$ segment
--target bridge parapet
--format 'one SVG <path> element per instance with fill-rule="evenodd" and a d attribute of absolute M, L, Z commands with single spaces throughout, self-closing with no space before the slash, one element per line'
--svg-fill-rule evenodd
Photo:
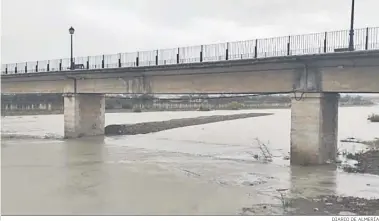
<path fill-rule="evenodd" d="M 127 53 L 121 53 L 110 55 L 100 55 L 74 58 L 74 70 L 70 70 L 70 58 L 7 64 L 2 64 L 2 74 L 18 74 L 43 72 L 70 71 L 89 69 L 87 70 L 132 67 L 143 67 L 167 65 L 184 64 L 219 61 L 238 60 L 288 56 L 345 52 L 349 44 L 349 30 L 337 31 L 298 35 L 269 38 L 205 45 L 146 51 Z M 370 28 L 356 29 L 354 32 L 354 51 L 373 50 L 379 49 L 379 26 Z"/>

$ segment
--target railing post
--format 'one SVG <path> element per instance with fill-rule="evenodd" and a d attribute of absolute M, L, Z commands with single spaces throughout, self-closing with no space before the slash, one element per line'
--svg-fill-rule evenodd
<path fill-rule="evenodd" d="M 201 45 L 200 58 L 200 62 L 204 61 L 203 60 L 203 45 Z"/>
<path fill-rule="evenodd" d="M 105 60 L 104 62 L 105 58 L 105 55 L 103 55 L 102 58 L 102 66 L 100 67 L 104 68 L 105 66 Z"/>
<path fill-rule="evenodd" d="M 177 59 L 176 57 L 177 63 L 178 65 L 179 63 L 179 47 L 177 51 L 177 57 L 176 55 Z"/>
<path fill-rule="evenodd" d="M 257 58 L 258 54 L 258 39 L 256 39 L 256 41 L 254 51 L 254 58 Z"/>
<path fill-rule="evenodd" d="M 323 50 L 325 54 L 327 51 L 327 32 L 325 32 L 324 41 L 324 50 Z"/>
<path fill-rule="evenodd" d="M 366 30 L 366 34 L 365 45 L 365 50 L 368 50 L 368 46 L 369 36 L 369 29 L 367 26 Z"/>
<path fill-rule="evenodd" d="M 118 67 L 121 68 L 121 52 L 119 55 L 118 63 Z"/>
<path fill-rule="evenodd" d="M 27 73 L 27 61 L 25 64 L 24 70 L 25 68 L 25 73 Z"/>
<path fill-rule="evenodd" d="M 50 70 L 50 61 L 48 59 L 47 68 L 47 72 L 51 71 Z"/>
<path fill-rule="evenodd" d="M 225 59 L 228 60 L 229 58 L 229 42 L 227 42 L 226 45 L 226 55 Z"/>
<path fill-rule="evenodd" d="M 38 72 L 38 62 L 37 60 L 35 68 L 36 72 Z"/>
<path fill-rule="evenodd" d="M 288 36 L 287 50 L 287 56 L 291 55 L 290 54 L 290 46 L 291 36 Z"/>
<path fill-rule="evenodd" d="M 156 50 L 155 63 L 157 66 L 158 64 L 158 52 L 159 54 L 158 50 Z"/>
<path fill-rule="evenodd" d="M 60 59 L 59 67 L 59 71 L 62 71 L 62 59 Z"/>
<path fill-rule="evenodd" d="M 137 52 L 136 63 L 137 68 L 139 65 L 139 52 Z"/>
<path fill-rule="evenodd" d="M 86 68 L 89 69 L 89 55 L 87 58 L 86 64 Z"/>

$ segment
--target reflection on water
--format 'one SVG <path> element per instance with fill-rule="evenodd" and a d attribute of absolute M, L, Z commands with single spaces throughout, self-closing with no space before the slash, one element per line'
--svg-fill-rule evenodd
<path fill-rule="evenodd" d="M 290 170 L 291 178 L 291 186 L 290 190 L 293 197 L 300 198 L 304 197 L 312 199 L 320 195 L 333 195 L 337 193 L 337 187 L 336 166 L 305 167 L 292 166 Z"/>
<path fill-rule="evenodd" d="M 78 213 L 80 214 L 84 212 L 91 213 L 91 211 L 102 211 L 106 203 L 105 195 L 100 193 L 105 193 L 109 192 L 109 172 L 107 167 L 104 167 L 104 163 L 106 154 L 104 150 L 104 139 L 100 138 L 91 138 L 93 139 L 85 140 L 69 141 L 65 142 L 63 147 L 65 154 L 64 162 L 65 167 L 63 175 L 64 179 L 63 187 L 60 193 L 64 199 L 65 202 L 69 202 L 67 209 L 73 213 Z M 77 200 L 79 195 L 83 198 L 82 202 Z M 82 205 L 85 201 L 85 208 Z"/>
<path fill-rule="evenodd" d="M 379 176 L 360 174 L 348 174 L 329 167 L 289 167 L 289 161 L 284 159 L 289 153 L 290 110 L 282 110 L 261 110 L 193 112 L 124 113 L 106 115 L 106 124 L 143 122 L 206 115 L 254 112 L 271 112 L 275 115 L 186 127 L 144 135 L 88 138 L 72 140 L 14 139 L 2 139 L 2 212 L 8 214 L 238 214 L 242 208 L 261 203 L 280 204 L 277 189 L 285 188 L 291 196 L 311 197 L 318 195 L 334 194 L 367 197 L 379 197 Z M 2 133 L 23 136 L 44 137 L 47 133 L 56 138 L 63 135 L 63 117 L 59 115 L 39 116 L 7 117 L 2 118 Z M 379 111 L 379 107 L 340 108 L 339 123 L 339 138 L 354 137 L 362 139 L 372 139 L 379 136 L 379 124 L 366 122 L 367 115 Z M 266 143 L 274 157 L 272 163 L 265 163 L 252 157 L 261 153 L 254 138 Z M 359 150 L 365 146 L 345 143 L 339 143 L 339 149 Z"/>

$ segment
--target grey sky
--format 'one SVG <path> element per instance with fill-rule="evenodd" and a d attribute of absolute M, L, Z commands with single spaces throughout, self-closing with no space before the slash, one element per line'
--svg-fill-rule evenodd
<path fill-rule="evenodd" d="M 2 63 L 42 60 L 69 57 L 69 39 L 68 28 L 72 25 L 76 29 L 75 38 L 75 56 L 83 56 L 145 50 L 249 39 L 289 34 L 315 32 L 338 29 L 349 29 L 351 0 L 186 0 L 48 0 L 2 0 Z M 356 0 L 356 27 L 379 26 L 378 12 L 379 0 Z"/>

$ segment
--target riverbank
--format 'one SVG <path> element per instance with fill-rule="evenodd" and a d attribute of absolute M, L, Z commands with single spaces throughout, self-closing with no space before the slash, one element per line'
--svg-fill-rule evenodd
<path fill-rule="evenodd" d="M 379 199 L 367 199 L 355 197 L 347 197 L 331 195 L 327 195 L 325 196 L 320 196 L 316 198 L 312 199 L 298 198 L 290 200 L 287 215 L 325 215 L 332 216 L 330 215 L 353 216 L 359 215 L 364 216 L 379 216 Z"/>
<path fill-rule="evenodd" d="M 176 128 L 191 126 L 211 123 L 225 121 L 255 117 L 271 115 L 270 113 L 248 113 L 244 114 L 224 115 L 205 116 L 192 118 L 174 119 L 165 121 L 151 122 L 133 124 L 109 125 L 105 127 L 105 135 L 131 135 L 152 133 Z"/>
<path fill-rule="evenodd" d="M 2 116 L 23 116 L 42 115 L 49 115 L 64 114 L 63 110 L 46 111 L 40 110 L 30 110 L 26 111 L 2 111 Z M 192 109 L 186 109 L 182 108 L 184 109 L 141 109 L 140 113 L 141 112 L 175 112 L 194 111 L 210 111 L 215 109 L 213 109 L 204 110 Z M 257 110 L 264 109 L 287 109 L 291 107 L 285 106 L 259 106 L 261 107 L 247 108 L 242 108 L 237 110 L 250 110 L 259 109 Z M 135 113 L 140 111 L 135 111 L 135 109 L 107 109 L 106 108 L 105 113 Z M 230 109 L 216 109 L 217 110 L 228 110 Z"/>
<path fill-rule="evenodd" d="M 1 115 L 4 116 L 19 116 L 42 115 L 47 115 L 64 114 L 63 110 L 52 110 L 54 111 L 38 110 L 10 111 L 6 111 L 2 110 Z M 240 110 L 251 110 L 258 109 L 256 110 L 265 109 L 289 109 L 291 108 L 289 104 L 274 104 L 276 105 L 268 104 L 270 105 L 261 104 L 260 106 L 248 107 L 250 108 L 244 107 L 237 109 Z M 158 112 L 171 111 L 169 112 L 176 111 L 197 111 L 197 109 L 179 108 L 176 108 L 172 109 L 141 109 L 141 112 Z M 133 109 L 125 109 L 119 108 L 121 109 L 106 109 L 105 112 L 108 113 L 130 113 L 137 112 Z M 338 107 L 367 107 L 374 106 L 377 104 L 357 105 L 341 103 Z M 209 110 L 230 110 L 224 108 L 214 109 L 210 108 Z M 205 111 L 207 110 L 202 110 Z"/>
<path fill-rule="evenodd" d="M 349 164 L 345 165 L 341 165 L 342 169 L 346 172 L 351 173 L 366 173 L 374 175 L 379 175 L 379 137 L 374 140 L 370 141 L 362 141 L 353 139 L 349 139 L 341 140 L 341 142 L 353 143 L 357 143 L 366 145 L 368 149 L 356 153 L 346 152 L 340 153 L 342 157 L 347 159 L 353 161 L 352 165 Z"/>
<path fill-rule="evenodd" d="M 330 216 L 334 215 L 345 216 L 379 216 L 379 199 L 368 199 L 348 196 L 326 195 L 322 195 L 310 198 L 303 197 L 295 198 L 290 198 L 286 196 L 287 189 L 279 189 L 282 194 L 280 198 L 281 204 L 257 204 L 247 207 L 242 208 L 241 215 L 274 215 L 307 216 Z"/>

